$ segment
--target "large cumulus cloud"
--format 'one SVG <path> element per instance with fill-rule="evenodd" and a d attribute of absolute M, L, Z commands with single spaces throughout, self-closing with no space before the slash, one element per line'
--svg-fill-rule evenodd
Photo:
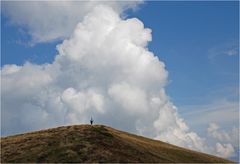
<path fill-rule="evenodd" d="M 135 18 L 125 20 L 120 18 L 118 13 L 111 8 L 106 6 L 101 5 L 94 8 L 94 10 L 84 17 L 83 21 L 78 23 L 72 35 L 61 44 L 57 46 L 58 54 L 52 64 L 36 65 L 31 63 L 27 63 L 22 66 L 12 65 L 6 65 L 1 69 L 2 79 L 2 135 L 8 135 L 33 130 L 71 124 L 88 123 L 90 117 L 93 116 L 96 122 L 165 141 L 181 146 L 205 152 L 212 153 L 217 152 L 214 148 L 207 146 L 206 141 L 190 130 L 183 119 L 178 114 L 177 109 L 169 99 L 165 93 L 164 88 L 166 84 L 168 75 L 164 63 L 160 61 L 158 57 L 148 50 L 147 45 L 151 38 L 151 30 L 145 27 L 141 21 Z M 231 147 L 218 145 L 218 155 L 224 154 Z"/>

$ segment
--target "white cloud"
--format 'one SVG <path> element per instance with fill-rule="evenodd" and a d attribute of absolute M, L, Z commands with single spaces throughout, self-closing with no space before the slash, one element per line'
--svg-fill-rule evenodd
<path fill-rule="evenodd" d="M 96 123 L 100 123 L 130 131 L 139 133 L 143 135 L 160 139 L 181 146 L 205 152 L 216 153 L 212 147 L 207 146 L 206 141 L 195 133 L 191 131 L 184 121 L 177 113 L 177 109 L 169 99 L 165 93 L 164 88 L 166 84 L 168 74 L 163 63 L 147 49 L 148 42 L 151 41 L 151 30 L 144 27 L 143 23 L 139 20 L 135 18 L 125 20 L 119 17 L 119 13 L 114 11 L 110 6 L 99 5 L 82 20 L 76 27 L 70 38 L 64 40 L 62 44 L 58 45 L 57 49 L 59 53 L 52 64 L 38 65 L 27 63 L 22 66 L 10 65 L 5 66 L 1 69 L 2 77 L 2 134 L 7 135 L 32 130 L 70 124 L 88 123 L 90 117 L 93 116 Z M 225 147 L 229 148 L 228 144 L 221 147 L 218 143 L 217 148 L 219 152 L 223 152 L 228 155 L 230 151 L 225 152 Z"/>
<path fill-rule="evenodd" d="M 207 128 L 208 134 L 208 135 L 218 141 L 216 144 L 216 151 L 219 156 L 228 157 L 229 157 L 233 156 L 235 151 L 234 149 L 236 149 L 236 153 L 239 148 L 238 146 L 239 144 L 239 130 L 235 127 L 234 127 L 229 131 L 227 132 L 223 130 L 222 131 L 219 125 L 215 123 L 210 123 L 208 129 Z M 220 142 L 222 143 L 219 143 Z"/>
<path fill-rule="evenodd" d="M 230 141 L 231 139 L 229 135 L 229 134 L 224 131 L 219 131 L 219 126 L 215 123 L 210 123 L 210 124 L 207 130 L 209 135 L 212 137 L 217 139 L 221 141 Z"/>
<path fill-rule="evenodd" d="M 132 86 L 130 86 L 126 83 L 122 83 L 124 84 L 116 84 L 110 87 L 108 91 L 109 94 L 115 102 L 130 114 L 132 114 L 136 115 L 139 113 L 146 113 L 149 107 L 148 106 L 147 98 L 145 92 L 139 88 Z"/>
<path fill-rule="evenodd" d="M 231 157 L 234 153 L 234 149 L 232 145 L 230 144 L 224 144 L 216 143 L 216 148 L 218 155 L 224 158 Z"/>
<path fill-rule="evenodd" d="M 210 151 L 215 152 L 215 155 L 222 157 L 231 157 L 233 156 L 238 157 L 239 143 L 239 106 L 238 102 L 230 101 L 226 99 L 218 98 L 218 99 L 206 105 L 194 105 L 182 107 L 191 112 L 183 113 L 182 112 L 183 116 L 191 126 L 191 127 L 195 129 L 199 129 L 203 127 L 207 127 L 207 134 L 206 138 L 210 145 L 215 144 Z M 218 125 L 224 125 L 224 129 L 223 129 Z M 202 133 L 206 133 L 205 129 Z M 235 91 L 235 89 L 230 92 Z M 228 92 L 224 92 L 225 94 Z M 233 152 L 232 150 L 233 147 Z"/>
<path fill-rule="evenodd" d="M 122 13 L 125 10 L 130 8 L 135 9 L 142 1 L 111 1 L 107 2 L 93 1 L 27 1 L 29 2 L 21 1 L 3 1 L 2 4 L 3 14 L 10 18 L 11 23 L 22 27 L 32 38 L 32 44 L 43 42 L 47 42 L 65 38 L 70 36 L 75 27 L 78 22 L 82 21 L 83 17 L 96 6 L 100 4 L 107 4 L 115 9 L 118 13 Z"/>
<path fill-rule="evenodd" d="M 208 54 L 208 58 L 211 60 L 218 58 L 220 56 L 232 56 L 239 55 L 239 44 L 238 40 L 233 40 L 235 41 L 230 41 L 220 44 L 217 46 L 215 46 L 209 49 Z"/>
<path fill-rule="evenodd" d="M 235 47 L 235 48 L 227 50 L 225 53 L 225 54 L 229 56 L 238 55 L 239 51 L 237 47 Z"/>
<path fill-rule="evenodd" d="M 86 92 L 75 92 L 77 91 L 73 88 L 69 88 L 65 90 L 64 91 L 62 95 L 62 99 L 65 104 L 69 106 L 69 109 L 71 109 L 81 114 L 89 110 L 92 108 L 98 112 L 104 112 L 103 103 L 104 105 L 104 97 L 100 94 L 96 93 L 93 89 L 92 91 L 90 90 Z"/>

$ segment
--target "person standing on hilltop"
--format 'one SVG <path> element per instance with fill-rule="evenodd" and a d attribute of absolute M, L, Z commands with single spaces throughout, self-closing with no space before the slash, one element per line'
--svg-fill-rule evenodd
<path fill-rule="evenodd" d="M 90 123 L 92 125 L 94 120 L 92 118 L 91 116 Z"/>

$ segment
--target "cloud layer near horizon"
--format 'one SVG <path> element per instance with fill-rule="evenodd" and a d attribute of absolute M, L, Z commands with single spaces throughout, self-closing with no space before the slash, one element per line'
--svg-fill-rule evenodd
<path fill-rule="evenodd" d="M 164 63 L 159 60 L 152 52 L 148 51 L 147 46 L 148 42 L 151 41 L 151 30 L 144 27 L 143 23 L 139 20 L 135 18 L 125 20 L 119 17 L 119 13 L 114 11 L 111 7 L 101 5 L 94 8 L 94 10 L 85 16 L 82 22 L 78 23 L 70 38 L 63 41 L 63 43 L 57 46 L 58 54 L 52 64 L 39 65 L 27 63 L 22 66 L 12 65 L 6 65 L 1 69 L 2 77 L 2 135 L 6 135 L 18 133 L 63 125 L 73 124 L 88 123 L 90 117 L 93 116 L 96 122 L 165 141 L 181 146 L 204 152 L 215 154 L 224 157 L 228 157 L 232 155 L 233 151 L 231 144 L 225 144 L 217 143 L 215 148 L 208 146 L 205 140 L 189 129 L 185 122 L 178 114 L 177 109 L 169 99 L 165 93 L 165 87 L 168 75 Z"/>

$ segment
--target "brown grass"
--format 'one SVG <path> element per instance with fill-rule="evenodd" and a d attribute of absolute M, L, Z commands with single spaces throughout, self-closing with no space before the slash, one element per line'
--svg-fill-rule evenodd
<path fill-rule="evenodd" d="M 54 162 L 58 163 L 71 162 L 135 162 L 161 163 L 159 162 L 170 163 L 234 163 L 231 161 L 206 154 L 201 153 L 178 147 L 173 145 L 124 132 L 108 127 L 100 125 L 96 125 L 92 126 L 88 125 L 76 125 L 74 126 L 70 126 L 62 127 L 35 132 L 12 136 L 1 138 L 1 162 L 19 162 L 23 163 L 28 162 Z"/>

